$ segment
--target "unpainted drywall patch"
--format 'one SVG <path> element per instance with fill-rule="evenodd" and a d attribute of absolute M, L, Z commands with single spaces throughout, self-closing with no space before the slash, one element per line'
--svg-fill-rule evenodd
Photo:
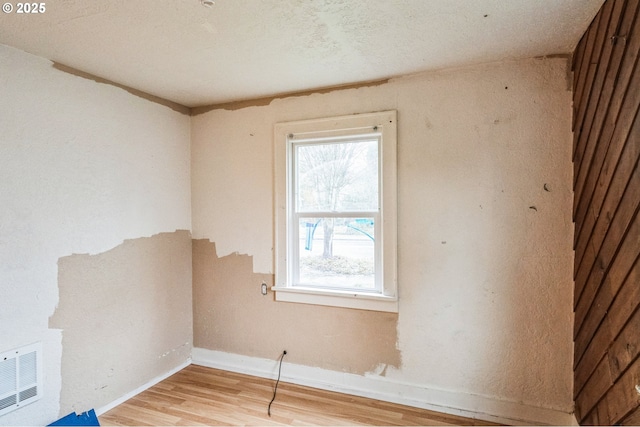
<path fill-rule="evenodd" d="M 534 59 L 539 60 L 543 60 L 561 59 L 565 60 L 565 74 L 566 90 L 570 92 L 573 90 L 573 72 L 571 64 L 572 62 L 572 55 L 564 53 L 559 53 L 557 54 L 553 54 L 535 57 Z"/>
<path fill-rule="evenodd" d="M 183 363 L 190 357 L 192 345 L 191 238 L 189 231 L 163 233 L 146 238 L 127 240 L 112 250 L 97 255 L 77 254 L 59 258 L 58 266 L 59 305 L 49 320 L 49 328 L 62 329 L 62 386 L 60 402 L 60 415 L 73 411 L 81 412 L 91 408 L 104 406 Z"/>
<path fill-rule="evenodd" d="M 256 357 L 277 359 L 283 350 L 287 350 L 287 361 L 303 365 L 358 374 L 374 371 L 381 365 L 400 367 L 401 355 L 397 347 L 397 314 L 302 304 L 276 302 L 271 291 L 266 297 L 261 294 L 261 283 L 273 284 L 273 275 L 253 273 L 252 256 L 235 254 L 218 258 L 215 244 L 206 239 L 193 240 L 193 284 L 194 346 L 207 349 Z"/>
<path fill-rule="evenodd" d="M 215 110 L 223 110 L 234 111 L 244 108 L 269 105 L 275 100 L 285 98 L 307 96 L 314 94 L 324 94 L 336 91 L 340 91 L 350 89 L 356 89 L 364 87 L 372 87 L 388 83 L 389 79 L 382 79 L 373 81 L 337 86 L 323 88 L 319 88 L 314 90 L 303 91 L 279 94 L 274 96 L 248 100 L 231 102 L 204 106 L 195 107 L 191 109 L 191 115 L 194 116 L 206 113 Z"/>
<path fill-rule="evenodd" d="M 155 96 L 142 91 L 90 74 L 53 61 L 53 68 L 57 70 L 93 81 L 97 83 L 105 84 L 122 89 L 133 95 L 144 99 L 170 108 L 175 111 L 185 115 L 190 115 L 190 108 L 166 99 Z"/>

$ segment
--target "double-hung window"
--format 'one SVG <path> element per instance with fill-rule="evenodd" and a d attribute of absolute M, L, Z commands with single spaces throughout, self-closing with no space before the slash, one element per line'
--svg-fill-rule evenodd
<path fill-rule="evenodd" d="M 274 287 L 277 300 L 385 311 L 397 311 L 396 242 L 396 111 L 374 113 L 276 124 L 274 135 L 275 163 L 276 255 L 276 283 Z"/>

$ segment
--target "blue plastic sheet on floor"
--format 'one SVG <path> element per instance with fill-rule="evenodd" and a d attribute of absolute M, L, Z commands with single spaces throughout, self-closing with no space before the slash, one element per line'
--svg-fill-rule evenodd
<path fill-rule="evenodd" d="M 94 410 L 92 409 L 88 411 L 80 414 L 72 413 L 48 425 L 49 426 L 100 426 L 99 422 Z"/>

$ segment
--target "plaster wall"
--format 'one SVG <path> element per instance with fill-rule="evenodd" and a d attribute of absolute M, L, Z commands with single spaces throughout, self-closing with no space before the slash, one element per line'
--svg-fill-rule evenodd
<path fill-rule="evenodd" d="M 41 400 L 0 417 L 0 425 L 44 425 L 56 420 L 61 413 L 78 402 L 61 402 L 63 379 L 62 359 L 67 349 L 63 343 L 63 335 L 96 319 L 93 312 L 87 311 L 86 317 L 74 318 L 61 329 L 49 326 L 49 319 L 59 305 L 58 260 L 73 254 L 99 254 L 120 245 L 124 240 L 190 228 L 189 144 L 190 120 L 188 116 L 130 94 L 123 90 L 56 70 L 51 62 L 5 46 L 0 46 L 0 214 L 0 341 L 2 351 L 41 341 L 43 345 L 44 377 L 44 395 Z M 169 368 L 157 359 L 170 348 L 158 349 L 153 356 L 139 356 L 135 349 L 121 347 L 113 350 L 125 353 L 134 360 L 138 357 L 166 372 Z M 150 321 L 143 312 L 130 309 L 125 311 L 114 310 L 113 315 L 128 316 L 133 323 Z M 150 380 L 147 373 L 128 372 L 140 386 Z M 82 406 L 94 404 L 97 391 L 87 389 Z M 115 375 L 111 382 L 117 387 L 133 379 Z M 104 331 L 115 323 L 106 315 L 100 319 Z M 112 262 L 105 271 L 111 274 L 122 268 L 122 264 Z M 191 333 L 184 332 L 180 343 L 191 342 Z M 184 315 L 190 318 L 191 308 L 190 303 L 183 308 Z M 85 368 L 83 359 L 77 359 L 78 367 Z M 74 291 L 92 293 L 93 288 Z"/>
<path fill-rule="evenodd" d="M 66 414 L 72 411 L 80 413 L 92 408 L 103 408 L 149 381 L 166 373 L 188 361 L 191 355 L 193 322 L 190 308 L 192 303 L 191 282 L 191 236 L 189 231 L 182 230 L 171 233 L 162 233 L 149 237 L 130 239 L 110 250 L 96 255 L 76 254 L 60 258 L 58 264 L 59 304 L 49 323 L 50 327 L 62 330 L 62 370 L 61 413 Z"/>
<path fill-rule="evenodd" d="M 377 358 L 378 366 L 367 374 L 385 376 L 386 381 L 571 413 L 572 357 L 571 93 L 568 89 L 568 62 L 565 57 L 504 62 L 399 78 L 380 85 L 272 100 L 269 105 L 211 111 L 192 117 L 192 237 L 215 242 L 216 259 L 236 253 L 248 255 L 253 263 L 227 263 L 228 275 L 247 279 L 235 282 L 237 296 L 224 297 L 193 286 L 197 304 L 229 304 L 238 308 L 244 325 L 269 324 L 269 340 L 285 347 L 293 360 L 297 346 L 306 353 L 321 350 L 324 360 L 298 359 L 297 363 L 359 374 L 361 366 L 339 348 L 346 326 L 332 322 L 333 311 L 279 302 L 259 294 L 260 280 L 273 278 L 273 124 L 278 122 L 395 109 L 398 113 L 398 270 L 400 307 L 395 331 L 380 332 L 395 337 L 381 352 L 376 341 L 358 343 Z M 194 341 L 211 350 L 276 359 L 275 350 L 263 345 L 260 328 L 247 327 L 233 344 L 209 339 L 196 330 Z M 323 331 L 322 340 L 311 341 L 289 332 L 301 321 Z M 209 330 L 230 327 L 224 321 L 196 315 L 195 322 L 208 323 Z M 400 364 L 386 363 L 389 346 L 395 346 L 400 355 Z M 279 314 L 265 317 L 264 311 L 247 310 L 259 302 Z M 205 280 L 202 286 L 214 286 Z"/>
<path fill-rule="evenodd" d="M 400 355 L 396 347 L 398 314 L 394 313 L 347 309 L 343 308 L 286 303 L 273 304 L 273 297 L 263 296 L 256 298 L 256 290 L 262 282 L 273 284 L 272 275 L 253 273 L 251 256 L 232 254 L 222 257 L 217 257 L 215 244 L 204 239 L 193 241 L 194 347 L 277 360 L 283 350 L 287 350 L 287 362 L 337 371 L 348 370 L 362 375 L 383 365 L 399 367 Z"/>

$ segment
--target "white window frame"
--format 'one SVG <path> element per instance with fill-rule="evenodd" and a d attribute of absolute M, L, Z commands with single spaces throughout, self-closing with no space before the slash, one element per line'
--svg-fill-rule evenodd
<path fill-rule="evenodd" d="M 274 125 L 275 228 L 275 284 L 273 288 L 277 301 L 282 301 L 392 312 L 398 312 L 397 259 L 397 141 L 396 110 L 372 113 L 280 123 Z M 299 243 L 291 241 L 296 234 L 292 229 L 299 226 L 293 205 L 293 184 L 292 149 L 296 141 L 327 137 L 332 139 L 350 135 L 354 136 L 377 133 L 381 140 L 379 151 L 379 211 L 374 213 L 376 220 L 376 251 L 381 251 L 380 272 L 376 268 L 377 291 L 338 290 L 313 287 L 294 286 L 292 282 L 292 270 L 289 262 L 297 253 Z"/>

